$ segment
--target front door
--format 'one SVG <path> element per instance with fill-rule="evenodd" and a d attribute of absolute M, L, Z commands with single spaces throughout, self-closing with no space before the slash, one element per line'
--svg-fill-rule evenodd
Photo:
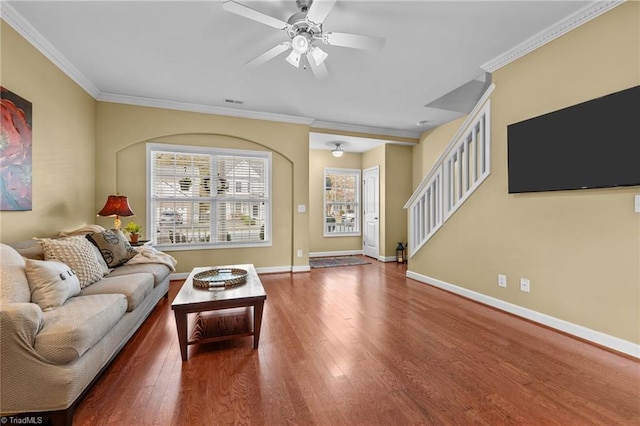
<path fill-rule="evenodd" d="M 379 259 L 379 166 L 364 170 L 363 175 L 363 251 L 364 255 Z"/>

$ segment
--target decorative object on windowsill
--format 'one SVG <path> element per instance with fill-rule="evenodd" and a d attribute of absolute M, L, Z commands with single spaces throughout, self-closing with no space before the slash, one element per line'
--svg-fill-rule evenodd
<path fill-rule="evenodd" d="M 335 143 L 335 147 L 331 152 L 333 156 L 337 158 L 341 157 L 344 153 L 344 152 L 341 147 L 341 143 Z"/>
<path fill-rule="evenodd" d="M 220 194 L 224 194 L 228 189 L 228 183 L 226 179 L 225 178 L 221 178 L 219 174 L 218 173 L 217 182 L 217 193 Z"/>
<path fill-rule="evenodd" d="M 185 178 L 180 179 L 179 183 L 181 191 L 185 192 L 189 190 L 190 189 L 192 185 L 192 181 L 189 177 L 185 177 Z"/>
<path fill-rule="evenodd" d="M 227 288 L 239 286 L 246 283 L 248 272 L 245 270 L 237 268 L 218 268 L 201 272 L 194 275 L 193 280 L 193 286 L 197 288 L 204 289 Z"/>
<path fill-rule="evenodd" d="M 120 216 L 126 217 L 135 215 L 131 209 L 128 202 L 128 198 L 126 196 L 116 195 L 109 195 L 105 205 L 98 213 L 98 216 L 109 217 L 115 217 L 114 222 L 114 229 L 120 229 L 121 223 Z"/>
<path fill-rule="evenodd" d="M 130 221 L 126 226 L 124 229 L 125 232 L 129 233 L 131 243 L 137 243 L 142 229 L 141 225 L 138 224 L 132 221 Z"/>
<path fill-rule="evenodd" d="M 406 254 L 405 249 L 406 249 L 405 245 L 401 242 L 399 242 L 396 248 L 396 262 L 399 263 L 405 263 L 406 259 Z"/>

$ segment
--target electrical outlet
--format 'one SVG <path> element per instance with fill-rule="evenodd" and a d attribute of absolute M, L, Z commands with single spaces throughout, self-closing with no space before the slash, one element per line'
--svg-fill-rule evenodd
<path fill-rule="evenodd" d="M 529 279 L 523 278 L 521 278 L 520 281 L 520 289 L 521 291 L 529 293 L 530 291 L 530 283 Z"/>
<path fill-rule="evenodd" d="M 297 250 L 297 257 L 300 258 L 303 256 L 303 250 Z"/>
<path fill-rule="evenodd" d="M 505 275 L 499 274 L 498 275 L 498 286 L 501 287 L 506 288 L 507 286 L 507 278 Z"/>

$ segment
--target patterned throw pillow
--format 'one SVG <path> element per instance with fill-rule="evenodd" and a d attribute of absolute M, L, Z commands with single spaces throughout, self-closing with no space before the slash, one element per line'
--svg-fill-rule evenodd
<path fill-rule="evenodd" d="M 58 261 L 45 261 L 30 259 L 26 259 L 25 271 L 31 291 L 31 302 L 36 303 L 40 306 L 43 311 L 54 309 L 60 306 L 69 298 L 78 295 L 81 290 L 79 280 L 75 272 L 67 265 Z"/>
<path fill-rule="evenodd" d="M 136 255 L 137 251 L 133 249 L 122 232 L 116 228 L 98 233 L 87 234 L 86 238 L 99 248 L 102 255 L 105 261 L 110 268 L 116 267 L 125 263 Z"/>
<path fill-rule="evenodd" d="M 43 248 L 45 260 L 58 260 L 64 263 L 73 269 L 76 273 L 80 283 L 81 289 L 98 281 L 104 276 L 99 262 L 91 245 L 84 236 L 73 236 L 59 239 L 40 239 Z"/>

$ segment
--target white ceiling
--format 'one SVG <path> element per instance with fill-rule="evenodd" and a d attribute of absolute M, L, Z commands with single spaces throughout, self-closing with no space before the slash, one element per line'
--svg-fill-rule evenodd
<path fill-rule="evenodd" d="M 284 32 L 222 10 L 222 1 L 2 1 L 2 16 L 91 94 L 100 100 L 304 123 L 316 128 L 367 132 L 381 135 L 416 137 L 423 131 L 459 117 L 460 113 L 425 106 L 462 85 L 545 42 L 548 34 L 560 34 L 575 21 L 585 20 L 597 3 L 584 1 L 338 1 L 324 22 L 324 30 L 379 36 L 386 38 L 386 46 L 379 53 L 332 46 L 322 46 L 329 56 L 325 63 L 330 74 L 327 80 L 316 80 L 310 70 L 295 69 L 279 56 L 258 68 L 247 68 L 243 64 L 288 38 Z M 295 0 L 254 1 L 237 1 L 285 21 L 297 11 Z M 315 142 L 317 149 L 331 149 L 332 141 L 325 135 Z M 240 100 L 243 104 L 229 103 L 225 99 Z M 370 144 L 381 143 L 371 138 Z"/>

